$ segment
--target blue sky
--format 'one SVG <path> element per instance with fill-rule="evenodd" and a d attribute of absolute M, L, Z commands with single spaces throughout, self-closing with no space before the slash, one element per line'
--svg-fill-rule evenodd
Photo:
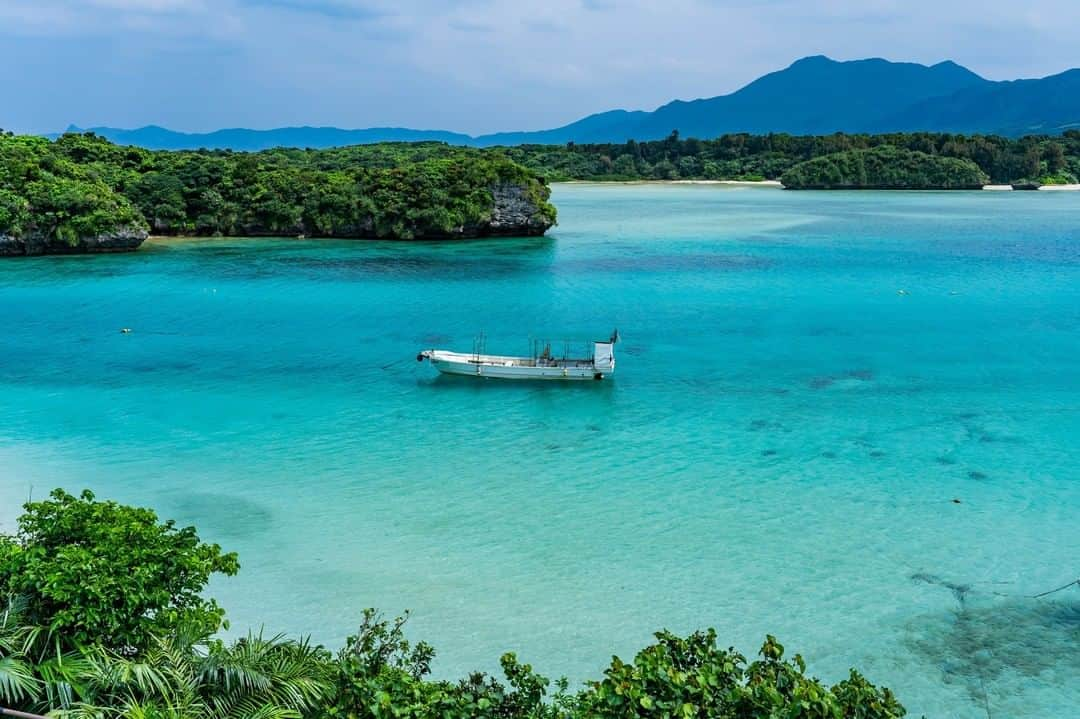
<path fill-rule="evenodd" d="M 73 124 L 132 127 L 153 123 L 191 132 L 238 126 L 264 128 L 288 125 L 403 126 L 477 132 L 555 127 L 590 113 L 614 108 L 651 109 L 669 100 L 721 95 L 805 55 L 824 54 L 841 60 L 873 56 L 930 63 L 951 58 L 991 79 L 1042 76 L 1080 65 L 1080 2 L 1073 0 L 567 0 L 0 0 L 0 79 L 4 87 L 0 126 L 18 131 L 53 131 Z"/>

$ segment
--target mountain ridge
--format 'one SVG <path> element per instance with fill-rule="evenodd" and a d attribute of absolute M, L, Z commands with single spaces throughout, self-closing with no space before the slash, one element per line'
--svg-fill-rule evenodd
<path fill-rule="evenodd" d="M 312 147 L 318 149 L 348 145 L 392 141 L 411 142 L 428 140 L 464 145 L 473 144 L 473 138 L 465 134 L 436 130 L 419 130 L 408 128 L 384 127 L 353 129 L 344 129 L 335 127 L 301 126 L 260 130 L 245 128 L 225 128 L 206 133 L 190 133 L 175 131 L 156 125 L 150 125 L 130 130 L 107 127 L 81 128 L 71 124 L 66 132 L 93 132 L 119 144 L 137 145 L 150 149 L 226 149 L 250 151 L 280 146 Z M 316 144 L 310 144 L 314 137 Z"/>
<path fill-rule="evenodd" d="M 731 94 L 690 101 L 674 101 L 654 110 L 638 132 L 645 139 L 658 139 L 677 127 L 684 136 L 713 136 L 737 132 L 756 134 L 779 132 L 803 135 L 861 131 L 865 125 L 881 115 L 897 112 L 915 102 L 948 95 L 962 89 L 991 82 L 954 63 L 944 62 L 929 66 L 912 63 L 897 63 L 878 58 L 839 62 L 820 55 L 799 59 L 785 69 L 766 74 Z"/>
<path fill-rule="evenodd" d="M 760 77 L 730 94 L 688 100 L 676 99 L 650 111 L 617 109 L 593 114 L 557 128 L 536 131 L 504 132 L 475 136 L 447 131 L 389 127 L 353 129 L 302 126 L 262 130 L 230 128 L 207 133 L 183 133 L 152 125 L 131 130 L 107 127 L 89 128 L 114 142 L 156 149 L 214 149 L 257 150 L 280 146 L 321 148 L 380 142 L 438 141 L 453 144 L 479 146 L 532 144 L 603 143 L 662 139 L 677 129 L 683 137 L 709 138 L 732 133 L 809 135 L 922 131 L 1016 136 L 1033 133 L 1055 134 L 1080 126 L 1080 68 L 1041 78 L 1004 81 L 990 81 L 949 59 L 930 65 L 873 58 L 843 61 L 817 55 L 801 58 L 785 68 Z"/>

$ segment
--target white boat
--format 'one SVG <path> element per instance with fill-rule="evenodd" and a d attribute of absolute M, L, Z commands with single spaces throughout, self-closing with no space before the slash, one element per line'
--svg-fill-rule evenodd
<path fill-rule="evenodd" d="M 550 342 L 534 340 L 532 356 L 491 355 L 485 352 L 485 340 L 482 335 L 474 341 L 474 350 L 471 354 L 438 349 L 423 350 L 417 356 L 418 361 L 429 360 L 438 371 L 447 374 L 464 375 L 484 378 L 526 380 L 602 380 L 611 376 L 615 369 L 614 346 L 619 338 L 617 329 L 608 340 L 583 343 L 564 342 L 562 356 L 555 356 L 552 352 Z"/>

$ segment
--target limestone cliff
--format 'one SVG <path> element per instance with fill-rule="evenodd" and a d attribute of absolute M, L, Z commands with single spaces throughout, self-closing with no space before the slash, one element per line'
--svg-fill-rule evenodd
<path fill-rule="evenodd" d="M 130 226 L 116 229 L 91 236 L 78 238 L 73 244 L 38 232 L 30 232 L 22 236 L 0 234 L 0 256 L 26 256 L 56 254 L 78 254 L 131 251 L 137 249 L 148 236 L 147 230 L 135 226 Z"/>
<path fill-rule="evenodd" d="M 514 183 L 502 183 L 492 187 L 493 203 L 492 215 L 487 227 L 487 234 L 495 236 L 535 236 L 542 235 L 554 224 L 555 216 L 547 200 L 551 192 L 546 185 L 532 188 Z"/>

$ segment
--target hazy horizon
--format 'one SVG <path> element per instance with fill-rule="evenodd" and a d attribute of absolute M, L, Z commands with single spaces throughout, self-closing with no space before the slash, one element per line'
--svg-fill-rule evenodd
<path fill-rule="evenodd" d="M 875 57 L 929 65 L 950 59 L 991 80 L 1049 76 L 1078 65 L 1073 39 L 1080 28 L 1080 6 L 1061 0 L 1047 0 L 1022 6 L 1004 1 L 952 3 L 834 0 L 809 9 L 792 0 L 674 0 L 662 9 L 641 0 L 558 0 L 510 4 L 493 0 L 396 3 L 385 0 L 0 0 L 0 54 L 10 101 L 0 113 L 0 127 L 20 132 L 57 132 L 71 125 L 134 128 L 152 124 L 183 132 L 206 132 L 224 128 L 268 129 L 287 126 L 398 127 L 445 130 L 470 134 L 555 128 L 596 112 L 614 109 L 651 110 L 672 100 L 723 95 L 805 56 L 823 54 L 839 61 Z"/>

